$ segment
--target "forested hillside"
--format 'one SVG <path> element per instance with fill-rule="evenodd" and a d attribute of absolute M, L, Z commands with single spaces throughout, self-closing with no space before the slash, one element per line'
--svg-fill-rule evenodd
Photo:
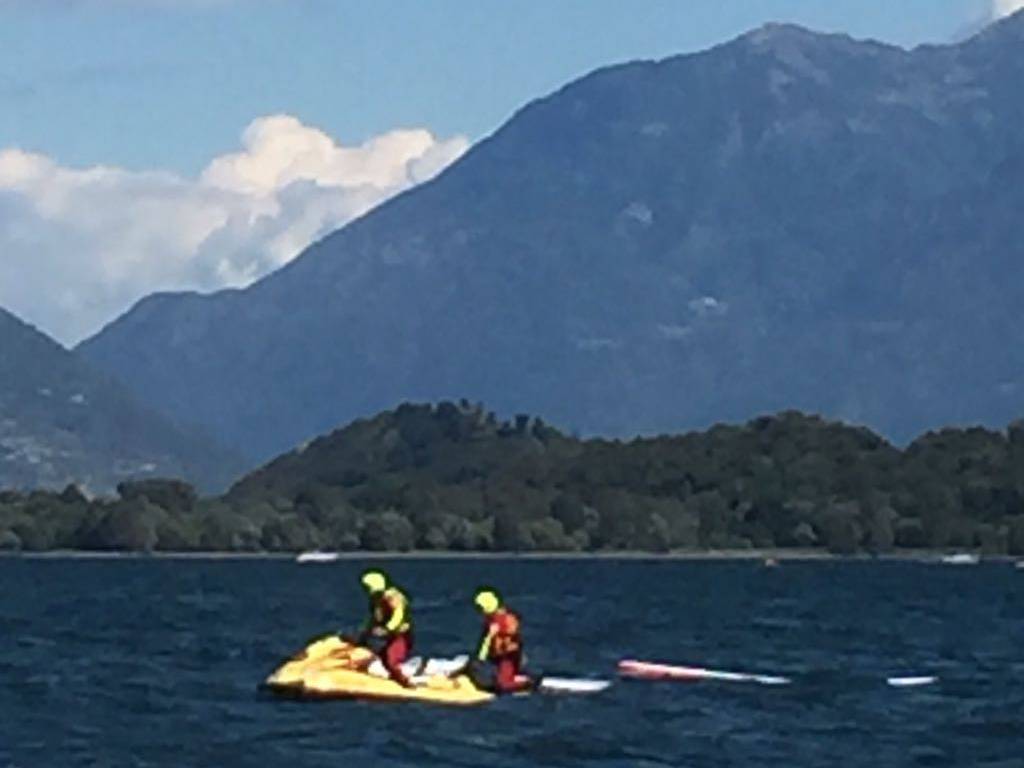
<path fill-rule="evenodd" d="M 946 430 L 922 436 L 902 452 L 870 431 L 791 412 L 689 434 L 630 441 L 578 440 L 526 415 L 505 423 L 479 406 L 463 402 L 404 406 L 339 430 L 279 458 L 240 481 L 222 498 L 201 499 L 185 484 L 165 480 L 122 484 L 119 499 L 87 500 L 72 487 L 62 493 L 0 494 L 0 545 L 7 549 L 195 550 L 294 551 L 316 548 L 351 550 L 568 551 L 816 548 L 839 553 L 966 547 L 992 553 L 1024 554 L 1024 422 L 1001 432 L 980 429 Z"/>

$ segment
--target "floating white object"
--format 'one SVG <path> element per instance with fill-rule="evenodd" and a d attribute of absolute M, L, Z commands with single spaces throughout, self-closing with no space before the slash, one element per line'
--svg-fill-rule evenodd
<path fill-rule="evenodd" d="M 443 675 L 448 676 L 456 673 L 465 668 L 469 660 L 468 655 L 463 655 L 448 659 L 439 658 L 435 659 L 428 659 L 420 674 L 425 676 L 438 675 Z"/>
<path fill-rule="evenodd" d="M 544 692 L 574 694 L 588 694 L 601 692 L 611 685 L 610 681 L 602 680 L 584 679 L 554 678 L 542 677 L 539 689 Z"/>
<path fill-rule="evenodd" d="M 887 684 L 894 687 L 909 687 L 929 685 L 936 683 L 939 679 L 934 676 L 913 676 L 909 677 L 891 677 L 887 678 Z"/>
<path fill-rule="evenodd" d="M 301 564 L 314 563 L 325 563 L 337 561 L 339 557 L 338 553 L 333 552 L 312 551 L 300 553 L 297 557 L 295 561 Z"/>
<path fill-rule="evenodd" d="M 733 672 L 694 667 L 663 664 L 632 660 L 619 661 L 618 669 L 620 676 L 638 679 L 655 680 L 697 681 L 706 680 L 732 682 L 750 682 L 767 685 L 785 685 L 792 682 L 786 677 Z"/>
<path fill-rule="evenodd" d="M 429 658 L 425 660 L 420 657 L 411 657 L 402 663 L 401 668 L 404 674 L 414 681 L 423 681 L 434 676 L 450 676 L 460 673 L 466 667 L 469 657 L 465 655 L 449 658 Z M 388 678 L 389 674 L 380 659 L 374 659 L 366 669 L 368 674 L 382 678 Z"/>
<path fill-rule="evenodd" d="M 450 659 L 438 658 L 428 659 L 425 663 L 419 659 L 411 659 L 402 664 L 403 671 L 415 683 L 425 683 L 433 676 L 451 676 L 462 673 L 469 660 L 468 656 L 462 655 Z M 542 677 L 539 688 L 543 693 L 572 694 L 591 694 L 603 691 L 611 685 L 611 681 L 579 678 Z M 381 677 L 388 677 L 381 661 L 375 660 L 368 669 L 368 673 Z"/>

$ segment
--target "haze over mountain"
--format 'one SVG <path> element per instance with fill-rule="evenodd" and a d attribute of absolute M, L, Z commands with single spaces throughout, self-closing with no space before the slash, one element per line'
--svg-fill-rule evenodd
<path fill-rule="evenodd" d="M 180 420 L 197 422 L 254 458 L 265 458 L 345 421 L 407 400 L 482 399 L 500 413 L 541 412 L 562 428 L 609 435 L 661 432 L 794 407 L 866 424 L 897 440 L 949 422 L 1006 423 L 1024 412 L 1024 345 L 1020 345 L 1024 216 L 1024 14 L 1017 13 L 961 44 L 905 49 L 773 24 L 703 53 L 603 68 L 528 106 L 431 183 L 404 194 L 316 244 L 285 268 L 242 291 L 151 296 L 80 347 L 86 357 L 125 380 L 147 402 Z"/>
<path fill-rule="evenodd" d="M 0 488 L 60 488 L 73 482 L 93 492 L 110 491 L 119 481 L 135 477 L 173 476 L 191 478 L 210 490 L 225 487 L 239 469 L 239 458 L 211 445 L 209 440 L 183 431 L 141 404 L 124 388 L 41 333 L 0 308 Z"/>

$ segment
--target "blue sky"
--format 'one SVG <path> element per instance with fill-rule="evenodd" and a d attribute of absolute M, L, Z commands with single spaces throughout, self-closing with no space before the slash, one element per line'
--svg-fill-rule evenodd
<path fill-rule="evenodd" d="M 474 141 L 494 129 L 519 106 L 596 67 L 634 58 L 657 58 L 714 45 L 769 20 L 794 21 L 817 29 L 843 31 L 909 46 L 923 42 L 945 42 L 991 12 L 992 0 L 471 0 L 390 0 L 381 3 L 340 0 L 0 0 L 0 146 L 16 146 L 50 155 L 67 164 L 115 163 L 126 168 L 161 167 L 194 174 L 213 156 L 236 146 L 240 130 L 257 116 L 284 112 L 350 143 L 401 126 L 425 126 L 441 135 L 464 134 Z"/>
<path fill-rule="evenodd" d="M 773 20 L 907 45 L 950 42 L 1024 0 L 383 0 L 0 0 L 0 304 L 67 344 L 77 343 L 154 290 L 211 290 L 246 285 L 293 259 L 305 246 L 398 193 L 432 177 L 525 104 L 600 66 L 705 49 Z"/>

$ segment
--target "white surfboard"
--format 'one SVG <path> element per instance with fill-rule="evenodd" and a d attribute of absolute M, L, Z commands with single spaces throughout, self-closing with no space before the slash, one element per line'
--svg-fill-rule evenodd
<path fill-rule="evenodd" d="M 604 680 L 549 677 L 542 677 L 539 689 L 544 692 L 571 694 L 594 694 L 605 690 L 611 685 L 610 681 Z"/>

